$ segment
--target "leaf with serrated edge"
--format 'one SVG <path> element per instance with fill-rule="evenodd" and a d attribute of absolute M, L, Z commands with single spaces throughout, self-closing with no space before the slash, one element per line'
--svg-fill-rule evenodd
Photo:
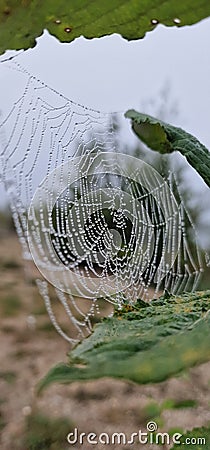
<path fill-rule="evenodd" d="M 185 294 L 180 297 L 161 298 L 143 306 L 142 302 L 136 304 L 132 311 L 128 312 L 122 310 L 111 318 L 106 319 L 101 323 L 95 326 L 94 333 L 77 346 L 69 355 L 69 363 L 59 365 L 52 369 L 39 385 L 39 390 L 54 382 L 70 383 L 76 380 L 87 380 L 105 377 L 111 377 L 130 380 L 140 384 L 163 381 L 169 377 L 176 374 L 185 369 L 204 362 L 210 360 L 210 316 L 208 312 L 210 308 L 210 290 L 203 293 Z"/>
<path fill-rule="evenodd" d="M 155 28 L 158 23 L 164 24 L 168 26 L 177 26 L 190 25 L 210 16 L 210 2 L 207 0 L 198 0 L 192 5 L 192 0 L 183 0 L 179 2 L 176 0 L 153 0 L 141 1 L 131 0 L 127 1 L 123 0 L 108 0 L 104 1 L 92 0 L 21 0 L 0 0 L 0 54 L 7 49 L 26 49 L 35 45 L 35 39 L 42 34 L 43 30 L 46 29 L 53 35 L 57 37 L 61 42 L 70 42 L 81 35 L 87 38 L 94 38 L 115 33 L 121 34 L 125 38 L 129 40 L 143 38 L 146 32 Z"/>
<path fill-rule="evenodd" d="M 192 450 L 209 450 L 210 448 L 210 428 L 200 427 L 202 428 L 195 428 L 191 431 L 187 431 L 180 439 L 181 445 L 187 445 L 187 449 Z M 172 448 L 171 450 L 177 450 L 181 448 L 180 444 L 175 444 Z M 205 441 L 201 441 L 201 439 L 205 439 Z M 187 443 L 186 444 L 186 439 L 188 439 Z M 195 439 L 197 443 L 196 445 L 195 443 Z M 193 443 L 190 443 L 190 439 L 191 441 Z"/>

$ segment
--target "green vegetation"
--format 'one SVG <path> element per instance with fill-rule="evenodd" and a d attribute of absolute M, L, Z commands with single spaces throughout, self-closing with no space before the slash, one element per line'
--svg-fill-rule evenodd
<path fill-rule="evenodd" d="M 143 408 L 144 421 L 148 421 L 152 419 L 158 419 L 160 415 L 162 410 L 160 405 L 156 402 L 155 403 L 154 401 L 149 403 Z"/>
<path fill-rule="evenodd" d="M 189 441 L 186 445 L 188 450 L 209 450 L 210 446 L 210 428 L 206 428 L 202 427 L 203 428 L 195 428 L 191 431 L 187 431 L 180 439 L 181 444 L 185 446 L 186 438 L 191 439 L 191 444 Z M 180 445 L 176 444 L 172 447 L 172 449 L 170 450 L 180 449 Z M 205 439 L 205 444 L 198 441 L 203 438 Z"/>
<path fill-rule="evenodd" d="M 160 415 L 166 410 L 172 410 L 189 408 L 193 408 L 198 406 L 196 401 L 192 399 L 185 399 L 181 400 L 173 399 L 168 399 L 160 403 L 158 403 L 154 401 L 148 402 L 140 413 L 140 420 L 145 423 L 151 420 L 153 420 L 160 426 L 158 427 L 163 427 L 164 425 L 164 421 L 162 416 Z M 173 434 L 174 430 L 170 430 L 171 434 Z M 180 428 L 178 431 L 180 432 Z"/>
<path fill-rule="evenodd" d="M 195 400 L 191 399 L 184 399 L 182 400 L 170 400 L 165 402 L 164 401 L 162 405 L 163 409 L 177 409 L 188 408 L 192 408 L 197 406 L 197 402 Z"/>
<path fill-rule="evenodd" d="M 40 390 L 53 382 L 70 383 L 76 380 L 84 380 L 95 379 L 107 376 L 134 381 L 141 384 L 162 381 L 173 375 L 177 374 L 185 369 L 206 361 L 210 360 L 210 316 L 208 312 L 210 305 L 210 291 L 191 294 L 184 294 L 179 297 L 160 298 L 149 303 L 139 302 L 133 307 L 126 306 L 121 310 L 116 312 L 114 317 L 105 319 L 102 323 L 95 326 L 94 333 L 75 348 L 69 355 L 69 363 L 59 365 L 52 369 L 39 385 Z"/>
<path fill-rule="evenodd" d="M 25 435 L 23 441 L 24 449 L 31 450 L 64 450 L 68 448 L 66 437 L 68 433 L 72 431 L 73 427 L 72 423 L 68 418 L 62 417 L 58 419 L 54 419 L 40 414 L 31 414 L 27 419 Z"/>
<path fill-rule="evenodd" d="M 51 0 L 44 1 L 36 0 L 29 0 L 20 2 L 19 0 L 2 0 L 0 4 L 0 54 L 7 49 L 19 49 L 31 47 L 35 45 L 35 39 L 42 34 L 43 29 L 47 29 L 51 34 L 55 36 L 62 42 L 69 42 L 82 35 L 88 38 L 92 38 L 117 33 L 130 40 L 135 39 L 142 38 L 146 32 L 154 29 L 158 22 L 170 26 L 180 26 L 193 24 L 210 15 L 210 3 L 207 1 L 197 0 L 192 7 L 191 0 L 183 0 L 181 3 L 174 0 L 148 0 L 144 2 L 133 0 L 126 2 L 122 0 L 107 0 L 100 3 L 96 0 L 89 2 L 82 0 L 71 0 L 71 2 Z"/>
<path fill-rule="evenodd" d="M 164 421 L 162 416 L 160 415 L 166 410 L 173 410 L 178 409 L 193 408 L 198 406 L 196 401 L 192 399 L 185 399 L 181 400 L 173 399 L 168 399 L 160 403 L 158 403 L 154 401 L 152 401 L 146 404 L 144 408 L 139 412 L 140 421 L 145 423 L 151 420 L 153 420 L 160 426 L 158 427 L 163 427 L 164 425 Z M 171 430 L 171 431 L 173 435 L 174 430 Z M 179 431 L 180 433 L 180 428 Z"/>

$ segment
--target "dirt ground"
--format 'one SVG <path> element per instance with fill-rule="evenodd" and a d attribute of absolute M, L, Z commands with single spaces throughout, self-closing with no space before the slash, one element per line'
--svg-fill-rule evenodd
<path fill-rule="evenodd" d="M 37 426 L 31 444 L 26 438 L 30 432 L 29 419 L 41 415 L 51 421 L 66 417 L 70 433 L 76 426 L 80 432 L 106 433 L 123 432 L 129 435 L 141 429 L 145 431 L 147 422 L 152 420 L 157 423 L 159 431 L 185 430 L 210 425 L 210 362 L 195 368 L 165 382 L 140 386 L 126 382 L 107 379 L 84 383 L 76 382 L 71 385 L 51 385 L 39 398 L 36 393 L 37 382 L 56 364 L 67 359 L 66 354 L 70 349 L 68 343 L 61 338 L 51 325 L 42 300 L 33 279 L 27 269 L 27 264 L 23 262 L 19 243 L 14 233 L 3 233 L 0 238 L 0 310 L 1 316 L 0 339 L 0 430 L 1 434 L 0 445 L 1 450 L 34 450 L 41 449 L 60 450 L 69 449 L 72 445 L 67 443 L 65 435 L 60 446 L 49 439 L 43 443 L 35 444 L 41 439 Z M 113 450 L 121 448 L 140 448 L 155 450 L 161 447 L 148 444 L 142 445 L 97 444 L 96 448 L 101 449 L 107 447 Z M 84 441 L 84 444 L 75 443 L 74 448 L 91 449 L 95 446 Z M 168 445 L 162 445 L 161 448 L 168 449 Z"/>

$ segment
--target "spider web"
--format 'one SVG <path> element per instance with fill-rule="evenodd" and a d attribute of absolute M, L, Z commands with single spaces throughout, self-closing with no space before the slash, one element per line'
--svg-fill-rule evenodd
<path fill-rule="evenodd" d="M 183 204 L 175 174 L 170 173 L 164 178 L 151 166 L 132 156 L 132 148 L 129 154 L 125 154 L 123 144 L 119 139 L 113 115 L 96 111 L 71 101 L 30 74 L 16 62 L 5 63 L 8 68 L 22 74 L 25 81 L 24 89 L 0 125 L 1 146 L 1 178 L 7 191 L 14 221 L 25 259 L 34 262 L 42 276 L 37 278 L 37 284 L 52 322 L 59 333 L 71 343 L 76 343 L 90 333 L 93 321 L 99 316 L 110 313 L 110 307 L 104 311 L 103 299 L 119 308 L 126 300 L 134 304 L 138 298 L 150 300 L 165 292 L 176 294 L 180 292 L 195 290 L 206 265 L 206 256 L 199 248 L 193 223 Z M 58 304 L 62 305 L 65 318 L 70 320 L 71 326 L 67 321 L 61 328 Z M 123 115 L 117 114 L 118 120 L 124 121 Z"/>

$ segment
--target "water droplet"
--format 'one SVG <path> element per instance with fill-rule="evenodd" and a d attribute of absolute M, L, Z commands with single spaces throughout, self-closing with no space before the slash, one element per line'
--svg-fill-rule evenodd
<path fill-rule="evenodd" d="M 29 315 L 26 320 L 27 322 L 28 328 L 32 330 L 35 330 L 36 326 L 36 320 L 35 316 L 31 315 Z"/>
<path fill-rule="evenodd" d="M 178 18 L 174 18 L 173 21 L 175 24 L 180 24 L 181 22 L 182 21 Z"/>
<path fill-rule="evenodd" d="M 67 27 L 63 30 L 67 33 L 70 33 L 72 30 L 72 28 L 68 27 Z"/>
<path fill-rule="evenodd" d="M 155 25 L 159 23 L 160 22 L 156 19 L 152 19 L 151 22 L 152 25 Z"/>

